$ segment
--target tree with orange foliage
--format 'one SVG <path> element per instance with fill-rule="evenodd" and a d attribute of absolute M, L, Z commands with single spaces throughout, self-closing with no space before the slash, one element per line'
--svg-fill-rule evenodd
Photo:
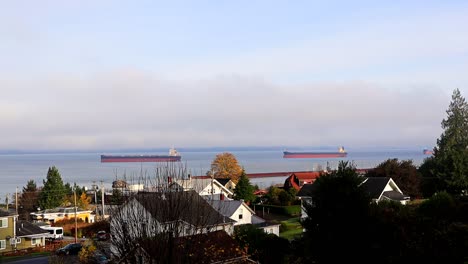
<path fill-rule="evenodd" d="M 231 153 L 226 152 L 219 154 L 217 154 L 215 158 L 211 164 L 211 169 L 213 173 L 215 178 L 227 178 L 231 179 L 235 183 L 237 183 L 242 172 L 242 167 L 238 163 L 237 158 Z"/>
<path fill-rule="evenodd" d="M 78 206 L 79 207 L 84 209 L 88 209 L 89 205 L 91 201 L 91 197 L 88 197 L 86 193 L 84 192 L 82 192 L 80 196 L 78 202 L 77 200 Z"/>

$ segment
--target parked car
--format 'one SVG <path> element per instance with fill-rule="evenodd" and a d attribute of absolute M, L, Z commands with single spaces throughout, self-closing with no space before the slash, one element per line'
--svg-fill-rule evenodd
<path fill-rule="evenodd" d="M 92 263 L 101 264 L 105 264 L 109 263 L 109 258 L 108 260 L 107 256 L 102 253 L 98 251 L 96 251 L 92 257 L 90 262 Z"/>
<path fill-rule="evenodd" d="M 58 249 L 56 252 L 57 255 L 76 255 L 80 252 L 82 248 L 82 244 L 80 243 L 72 243 Z"/>
<path fill-rule="evenodd" d="M 98 231 L 97 234 L 97 239 L 101 241 L 107 240 L 109 236 L 108 235 L 106 232 L 107 231 Z"/>

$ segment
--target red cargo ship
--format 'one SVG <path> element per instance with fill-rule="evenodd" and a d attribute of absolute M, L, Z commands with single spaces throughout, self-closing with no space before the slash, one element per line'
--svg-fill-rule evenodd
<path fill-rule="evenodd" d="M 424 149 L 423 152 L 424 155 L 432 155 L 433 153 L 433 151 L 428 149 Z"/>
<path fill-rule="evenodd" d="M 345 157 L 347 156 L 347 152 L 345 151 L 343 147 L 340 147 L 338 151 L 339 152 L 294 152 L 284 151 L 283 154 L 284 154 L 283 158 L 332 158 Z"/>
<path fill-rule="evenodd" d="M 101 163 L 112 162 L 176 162 L 181 160 L 180 154 L 173 148 L 172 147 L 169 151 L 169 155 L 101 155 Z"/>

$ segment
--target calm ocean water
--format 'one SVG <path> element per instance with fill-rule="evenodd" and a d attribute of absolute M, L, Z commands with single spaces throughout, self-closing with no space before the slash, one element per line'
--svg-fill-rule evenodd
<path fill-rule="evenodd" d="M 39 187 L 46 177 L 48 168 L 54 166 L 58 167 L 64 182 L 76 183 L 81 186 L 91 187 L 94 180 L 99 184 L 101 180 L 105 187 L 110 187 L 116 177 L 121 177 L 125 174 L 129 177 L 136 177 L 142 173 L 152 176 L 158 165 L 154 163 L 100 163 L 100 153 L 81 153 L 69 154 L 28 154 L 0 155 L 0 177 L 2 181 L 0 187 L 0 202 L 4 202 L 7 194 L 13 195 L 17 186 L 20 192 L 29 179 L 35 180 Z M 359 168 L 368 168 L 373 167 L 390 158 L 397 158 L 401 160 L 413 160 L 415 165 L 419 165 L 428 156 L 423 155 L 422 149 L 411 149 L 363 150 L 348 150 L 348 155 L 345 159 L 341 158 L 321 159 L 282 159 L 282 151 L 228 151 L 234 154 L 247 173 L 295 171 L 310 171 L 325 168 L 328 162 L 331 167 L 335 168 L 340 160 L 352 161 Z M 215 156 L 222 152 L 180 152 L 182 156 L 182 161 L 192 175 L 204 175 L 210 169 L 210 165 Z M 257 184 L 262 188 L 275 184 L 284 182 L 284 177 L 273 177 L 271 178 L 256 178 L 251 180 L 252 184 Z M 166 154 L 164 153 L 137 153 L 141 154 Z M 108 154 L 123 154 L 121 153 L 104 153 Z"/>

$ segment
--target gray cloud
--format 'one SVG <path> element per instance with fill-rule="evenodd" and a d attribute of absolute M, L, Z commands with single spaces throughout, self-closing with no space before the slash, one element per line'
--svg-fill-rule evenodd
<path fill-rule="evenodd" d="M 376 84 L 363 82 L 335 83 L 312 83 L 308 85 L 279 85 L 254 77 L 230 76 L 194 81 L 171 81 L 155 78 L 151 73 L 135 70 L 122 70 L 85 77 L 61 76 L 29 81 L 8 81 L 9 88 L 1 103 L 0 121 L 2 125 L 2 138 L 7 139 L 0 143 L 2 149 L 83 149 L 181 146 L 276 145 L 420 145 L 433 144 L 440 133 L 440 123 L 450 100 L 449 95 L 443 90 L 411 90 L 405 91 L 385 89 Z"/>

